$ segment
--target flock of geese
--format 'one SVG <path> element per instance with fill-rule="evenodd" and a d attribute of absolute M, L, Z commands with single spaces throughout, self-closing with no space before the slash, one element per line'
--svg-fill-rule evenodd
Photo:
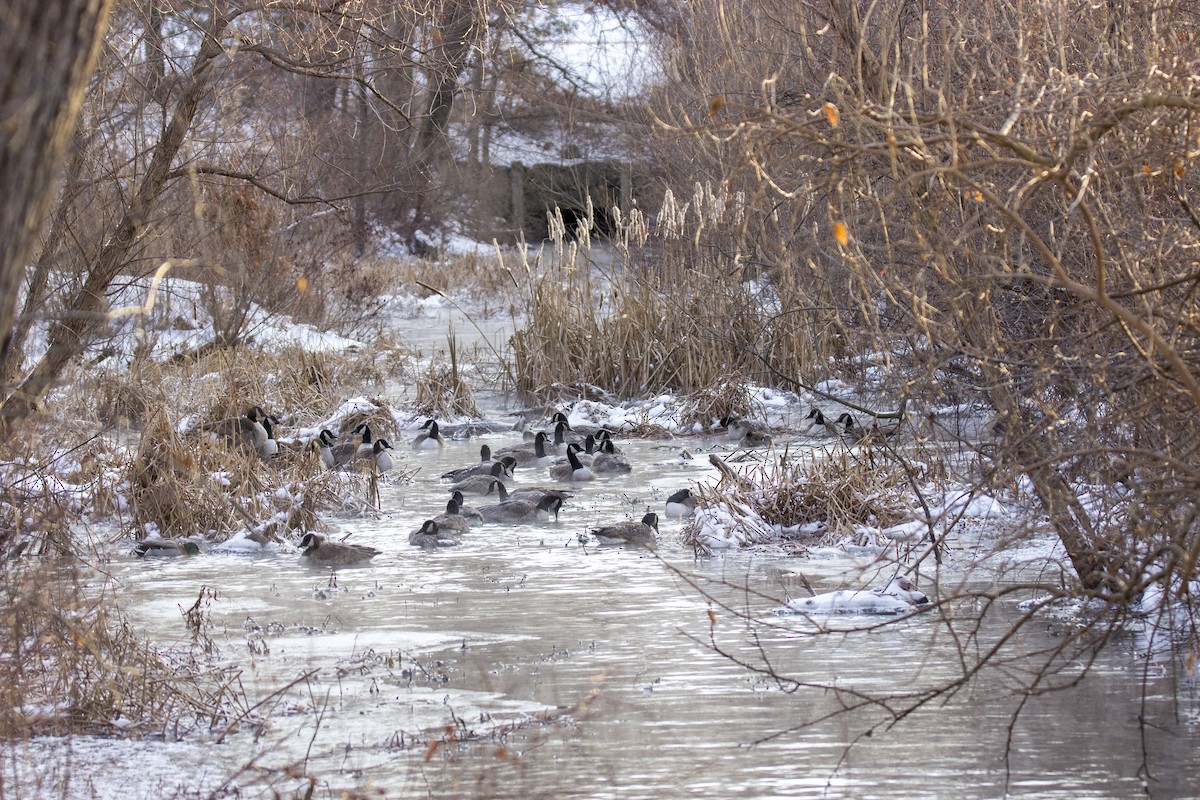
<path fill-rule="evenodd" d="M 444 513 L 427 520 L 409 536 L 409 544 L 424 548 L 456 546 L 474 525 L 493 523 L 525 523 L 557 519 L 562 506 L 576 493 L 569 488 L 540 486 L 510 490 L 507 484 L 517 468 L 545 470 L 546 477 L 559 484 L 584 484 L 607 474 L 629 473 L 632 467 L 606 427 L 573 428 L 564 413 L 558 412 L 551 417 L 552 432 L 539 431 L 522 443 L 493 452 L 487 443 L 480 448 L 480 461 L 442 474 L 450 494 Z M 374 438 L 368 422 L 360 422 L 343 442 L 325 428 L 307 445 L 329 469 L 368 469 L 379 475 L 393 469 L 392 446 L 386 439 Z M 255 405 L 242 416 L 207 425 L 203 429 L 208 435 L 269 460 L 277 456 L 280 448 L 273 432 L 279 420 Z M 332 566 L 364 563 L 382 552 L 372 547 L 330 540 L 320 533 L 308 532 L 299 542 L 303 559 L 311 565 Z M 819 408 L 813 408 L 805 418 L 800 435 L 836 437 L 851 445 L 895 434 L 895 428 L 859 427 L 848 412 L 830 422 Z M 659 531 L 657 514 L 648 510 L 640 521 L 626 520 L 590 530 L 599 543 L 654 548 Z M 763 424 L 752 420 L 727 418 L 720 421 L 730 441 L 745 449 L 771 444 L 770 430 Z M 141 542 L 134 551 L 140 554 L 192 554 L 198 551 L 194 541 L 157 539 Z M 696 498 L 686 487 L 668 497 L 664 511 L 669 518 L 689 517 L 696 509 Z M 412 443 L 413 450 L 439 449 L 446 445 L 435 419 L 425 421 Z M 476 508 L 466 504 L 467 495 L 496 500 Z"/>

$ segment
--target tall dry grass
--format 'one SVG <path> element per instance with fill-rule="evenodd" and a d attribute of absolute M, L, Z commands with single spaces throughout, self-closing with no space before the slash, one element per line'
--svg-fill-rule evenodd
<path fill-rule="evenodd" d="M 765 270 L 754 256 L 758 249 L 741 224 L 741 197 L 698 185 L 693 197 L 682 205 L 668 192 L 651 237 L 647 220 L 636 208 L 622 223 L 622 237 L 603 250 L 593 246 L 589 234 L 591 219 L 582 221 L 576 231 L 566 231 L 560 216 L 552 226 L 552 243 L 531 259 L 527 249 L 521 253 L 523 269 L 532 277 L 526 324 L 512 339 L 517 389 L 528 399 L 548 400 L 574 396 L 624 399 L 656 392 L 712 395 L 713 388 L 737 382 L 787 386 L 825 374 L 831 361 L 848 353 L 847 337 L 836 316 L 824 312 L 834 303 L 826 283 L 802 280 L 803 271 Z M 719 417 L 740 409 L 725 407 Z"/>
<path fill-rule="evenodd" d="M 229 715 L 235 707 L 236 682 L 205 664 L 198 651 L 157 651 L 134 633 L 114 604 L 110 585 L 102 582 L 99 593 L 92 578 L 87 589 L 70 564 L 47 562 L 25 568 L 6 565 L 0 572 L 0 647 L 5 656 L 0 662 L 0 736 L 7 739 L 69 733 L 178 736 L 195 725 L 210 726 Z"/>

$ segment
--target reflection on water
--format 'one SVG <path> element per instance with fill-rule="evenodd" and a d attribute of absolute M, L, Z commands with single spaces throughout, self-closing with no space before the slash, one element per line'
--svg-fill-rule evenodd
<path fill-rule="evenodd" d="M 672 492 L 709 473 L 706 458 L 677 464 L 678 443 L 630 442 L 625 449 L 636 470 L 580 487 L 557 523 L 477 526 L 458 547 L 427 552 L 407 545 L 408 533 L 444 509 L 447 494 L 437 475 L 477 459 L 480 443 L 510 444 L 515 434 L 491 434 L 432 453 L 406 454 L 402 467 L 421 467 L 411 484 L 384 486 L 379 517 L 337 521 L 341 532 L 383 551 L 369 566 L 329 571 L 300 565 L 295 552 L 252 557 L 214 554 L 153 563 L 118 554 L 110 565 L 131 618 L 165 645 L 188 641 L 180 610 L 192 605 L 204 585 L 217 589 L 210 633 L 254 699 L 264 697 L 312 669 L 316 674 L 270 703 L 268 728 L 180 742 L 65 740 L 31 741 L 5 766 L 5 781 L 58 771 L 72 775 L 68 796 L 157 797 L 176 791 L 207 797 L 243 764 L 275 769 L 297 763 L 318 780 L 317 797 L 368 785 L 393 796 L 540 797 L 995 797 L 1008 792 L 1037 797 L 1128 797 L 1142 792 L 1139 713 L 1162 723 L 1144 741 L 1159 796 L 1184 796 L 1200 783 L 1195 711 L 1174 708 L 1172 676 L 1152 672 L 1142 709 L 1140 661 L 1111 646 L 1081 686 L 1031 700 L 1012 726 L 1011 746 L 1005 745 L 1017 703 L 1001 675 L 969 685 L 960 695 L 889 726 L 889 709 L 874 707 L 795 729 L 836 710 L 840 698 L 822 689 L 783 691 L 770 677 L 738 666 L 708 646 L 709 637 L 736 657 L 759 665 L 765 655 L 778 672 L 801 682 L 904 693 L 961 673 L 956 644 L 929 616 L 866 634 L 808 636 L 803 620 L 773 617 L 774 601 L 743 590 L 747 585 L 781 600 L 786 577 L 801 569 L 818 591 L 841 587 L 868 559 L 828 553 L 806 558 L 774 550 L 729 553 L 698 560 L 678 540 L 679 523 L 664 517 L 658 554 L 585 542 L 588 528 L 658 510 Z M 304 793 L 304 777 L 247 771 L 230 784 Z M 1032 625 L 1022 634 L 1023 646 L 1038 647 L 1053 631 Z M 549 483 L 527 469 L 518 473 L 517 486 Z M 1005 623 L 997 618 L 983 638 L 998 636 Z M 742 616 L 771 624 L 748 627 Z"/>

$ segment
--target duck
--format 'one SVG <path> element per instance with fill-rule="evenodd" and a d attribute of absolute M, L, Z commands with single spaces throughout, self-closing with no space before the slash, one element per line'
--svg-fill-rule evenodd
<path fill-rule="evenodd" d="M 483 495 L 491 493 L 493 482 L 503 482 L 505 466 L 503 462 L 494 462 L 490 473 L 485 475 L 474 475 L 456 482 L 450 487 L 450 491 L 458 491 L 464 494 L 476 494 Z"/>
<path fill-rule="evenodd" d="M 483 516 L 478 510 L 465 504 L 463 495 L 461 491 L 453 491 L 452 498 L 457 504 L 459 508 L 459 514 L 465 518 L 468 522 L 484 522 Z M 497 483 L 503 491 L 505 485 L 497 481 Z"/>
<path fill-rule="evenodd" d="M 574 450 L 568 449 L 567 453 L 568 463 L 554 466 L 550 468 L 550 477 L 555 480 L 569 482 L 578 482 L 594 480 L 596 476 L 592 470 L 584 466 L 580 461 Z"/>
<path fill-rule="evenodd" d="M 697 499 L 688 487 L 677 491 L 668 497 L 665 506 L 665 515 L 669 518 L 686 518 L 693 515 L 697 507 Z"/>
<path fill-rule="evenodd" d="M 197 555 L 201 552 L 198 543 L 190 539 L 171 539 L 154 538 L 143 540 L 137 543 L 132 552 L 141 557 L 168 557 Z"/>
<path fill-rule="evenodd" d="M 262 422 L 269 416 L 260 406 L 254 405 L 241 416 L 227 419 L 207 425 L 203 428 L 214 439 L 222 440 L 235 446 L 261 454 L 268 440 L 268 433 Z"/>
<path fill-rule="evenodd" d="M 465 467 L 449 471 L 441 475 L 442 479 L 454 482 L 461 481 L 473 476 L 482 475 L 491 475 L 501 480 L 512 478 L 517 462 L 513 456 L 505 456 L 495 462 L 490 459 Z M 504 465 L 501 473 L 497 475 L 495 469 L 496 464 Z"/>
<path fill-rule="evenodd" d="M 531 443 L 513 446 L 496 452 L 495 457 L 500 459 L 510 457 L 515 458 L 518 466 L 525 466 L 546 467 L 552 465 L 555 456 L 546 449 L 547 437 L 545 432 L 538 431 Z"/>
<path fill-rule="evenodd" d="M 361 422 L 351 430 L 349 440 L 338 444 L 331 447 L 331 454 L 333 458 L 335 467 L 344 467 L 357 458 L 369 456 L 373 451 L 373 443 L 370 428 L 368 422 Z"/>
<path fill-rule="evenodd" d="M 601 544 L 612 544 L 642 546 L 652 549 L 656 543 L 656 536 L 658 532 L 658 516 L 652 512 L 647 512 L 639 523 L 629 520 L 600 528 L 592 530 L 592 533 Z"/>
<path fill-rule="evenodd" d="M 364 545 L 329 541 L 321 534 L 310 532 L 304 535 L 300 542 L 303 560 L 314 566 L 343 566 L 364 563 L 382 552 L 378 549 Z"/>
<path fill-rule="evenodd" d="M 616 454 L 612 440 L 606 440 L 603 444 L 601 450 L 594 455 L 591 467 L 592 471 L 598 474 L 607 473 L 628 473 L 633 470 L 629 462 L 623 455 Z"/>
<path fill-rule="evenodd" d="M 433 449 L 445 448 L 445 442 L 439 431 L 439 427 L 435 419 L 429 418 L 421 427 L 423 432 L 418 434 L 411 445 L 414 450 Z"/>
<path fill-rule="evenodd" d="M 548 521 L 552 513 L 556 522 L 562 505 L 562 499 L 552 495 L 548 495 L 536 502 L 512 499 L 488 506 L 483 506 L 478 509 L 486 521 L 515 523 L 539 521 Z"/>
<path fill-rule="evenodd" d="M 461 543 L 450 531 L 442 531 L 437 522 L 431 519 L 423 522 L 421 528 L 410 533 L 409 540 L 410 545 L 427 548 L 455 546 Z"/>
<path fill-rule="evenodd" d="M 452 497 L 447 503 L 445 514 L 439 515 L 432 520 L 440 531 L 457 534 L 465 534 L 470 532 L 469 521 L 461 514 L 458 502 Z"/>
<path fill-rule="evenodd" d="M 335 462 L 332 448 L 336 442 L 336 438 L 332 431 L 328 429 L 322 429 L 316 438 L 310 442 L 309 447 L 317 452 L 321 461 L 326 467 L 331 468 L 335 466 Z"/>

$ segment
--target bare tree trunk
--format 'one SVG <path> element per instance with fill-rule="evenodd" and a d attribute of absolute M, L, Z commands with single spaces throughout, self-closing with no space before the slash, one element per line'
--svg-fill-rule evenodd
<path fill-rule="evenodd" d="M 441 51 L 428 71 L 429 99 L 419 132 L 416 151 L 421 161 L 430 162 L 438 155 L 435 151 L 445 140 L 454 97 L 458 88 L 458 80 L 464 68 L 472 45 L 482 30 L 480 23 L 481 11 L 473 0 L 448 0 L 439 29 L 441 37 Z"/>
<path fill-rule="evenodd" d="M 8 350 L 19 287 L 28 256 L 50 206 L 53 183 L 78 118 L 82 96 L 99 50 L 113 0 L 5 0 L 0 15 L 0 140 L 0 206 L 0 359 Z"/>
<path fill-rule="evenodd" d="M 142 222 L 148 215 L 167 184 L 173 162 L 192 124 L 199 106 L 211 83 L 214 64 L 224 51 L 220 39 L 229 21 L 227 17 L 217 16 L 212 22 L 198 53 L 175 110 L 155 149 L 144 177 L 132 195 L 122 217 L 106 240 L 95 264 L 91 265 L 82 287 L 64 302 L 63 316 L 50 329 L 48 351 L 25 379 L 0 406 L 0 419 L 11 425 L 28 417 L 67 365 L 82 352 L 87 335 L 104 319 L 104 295 L 111 282 L 125 265 L 130 251 L 137 240 Z"/>

